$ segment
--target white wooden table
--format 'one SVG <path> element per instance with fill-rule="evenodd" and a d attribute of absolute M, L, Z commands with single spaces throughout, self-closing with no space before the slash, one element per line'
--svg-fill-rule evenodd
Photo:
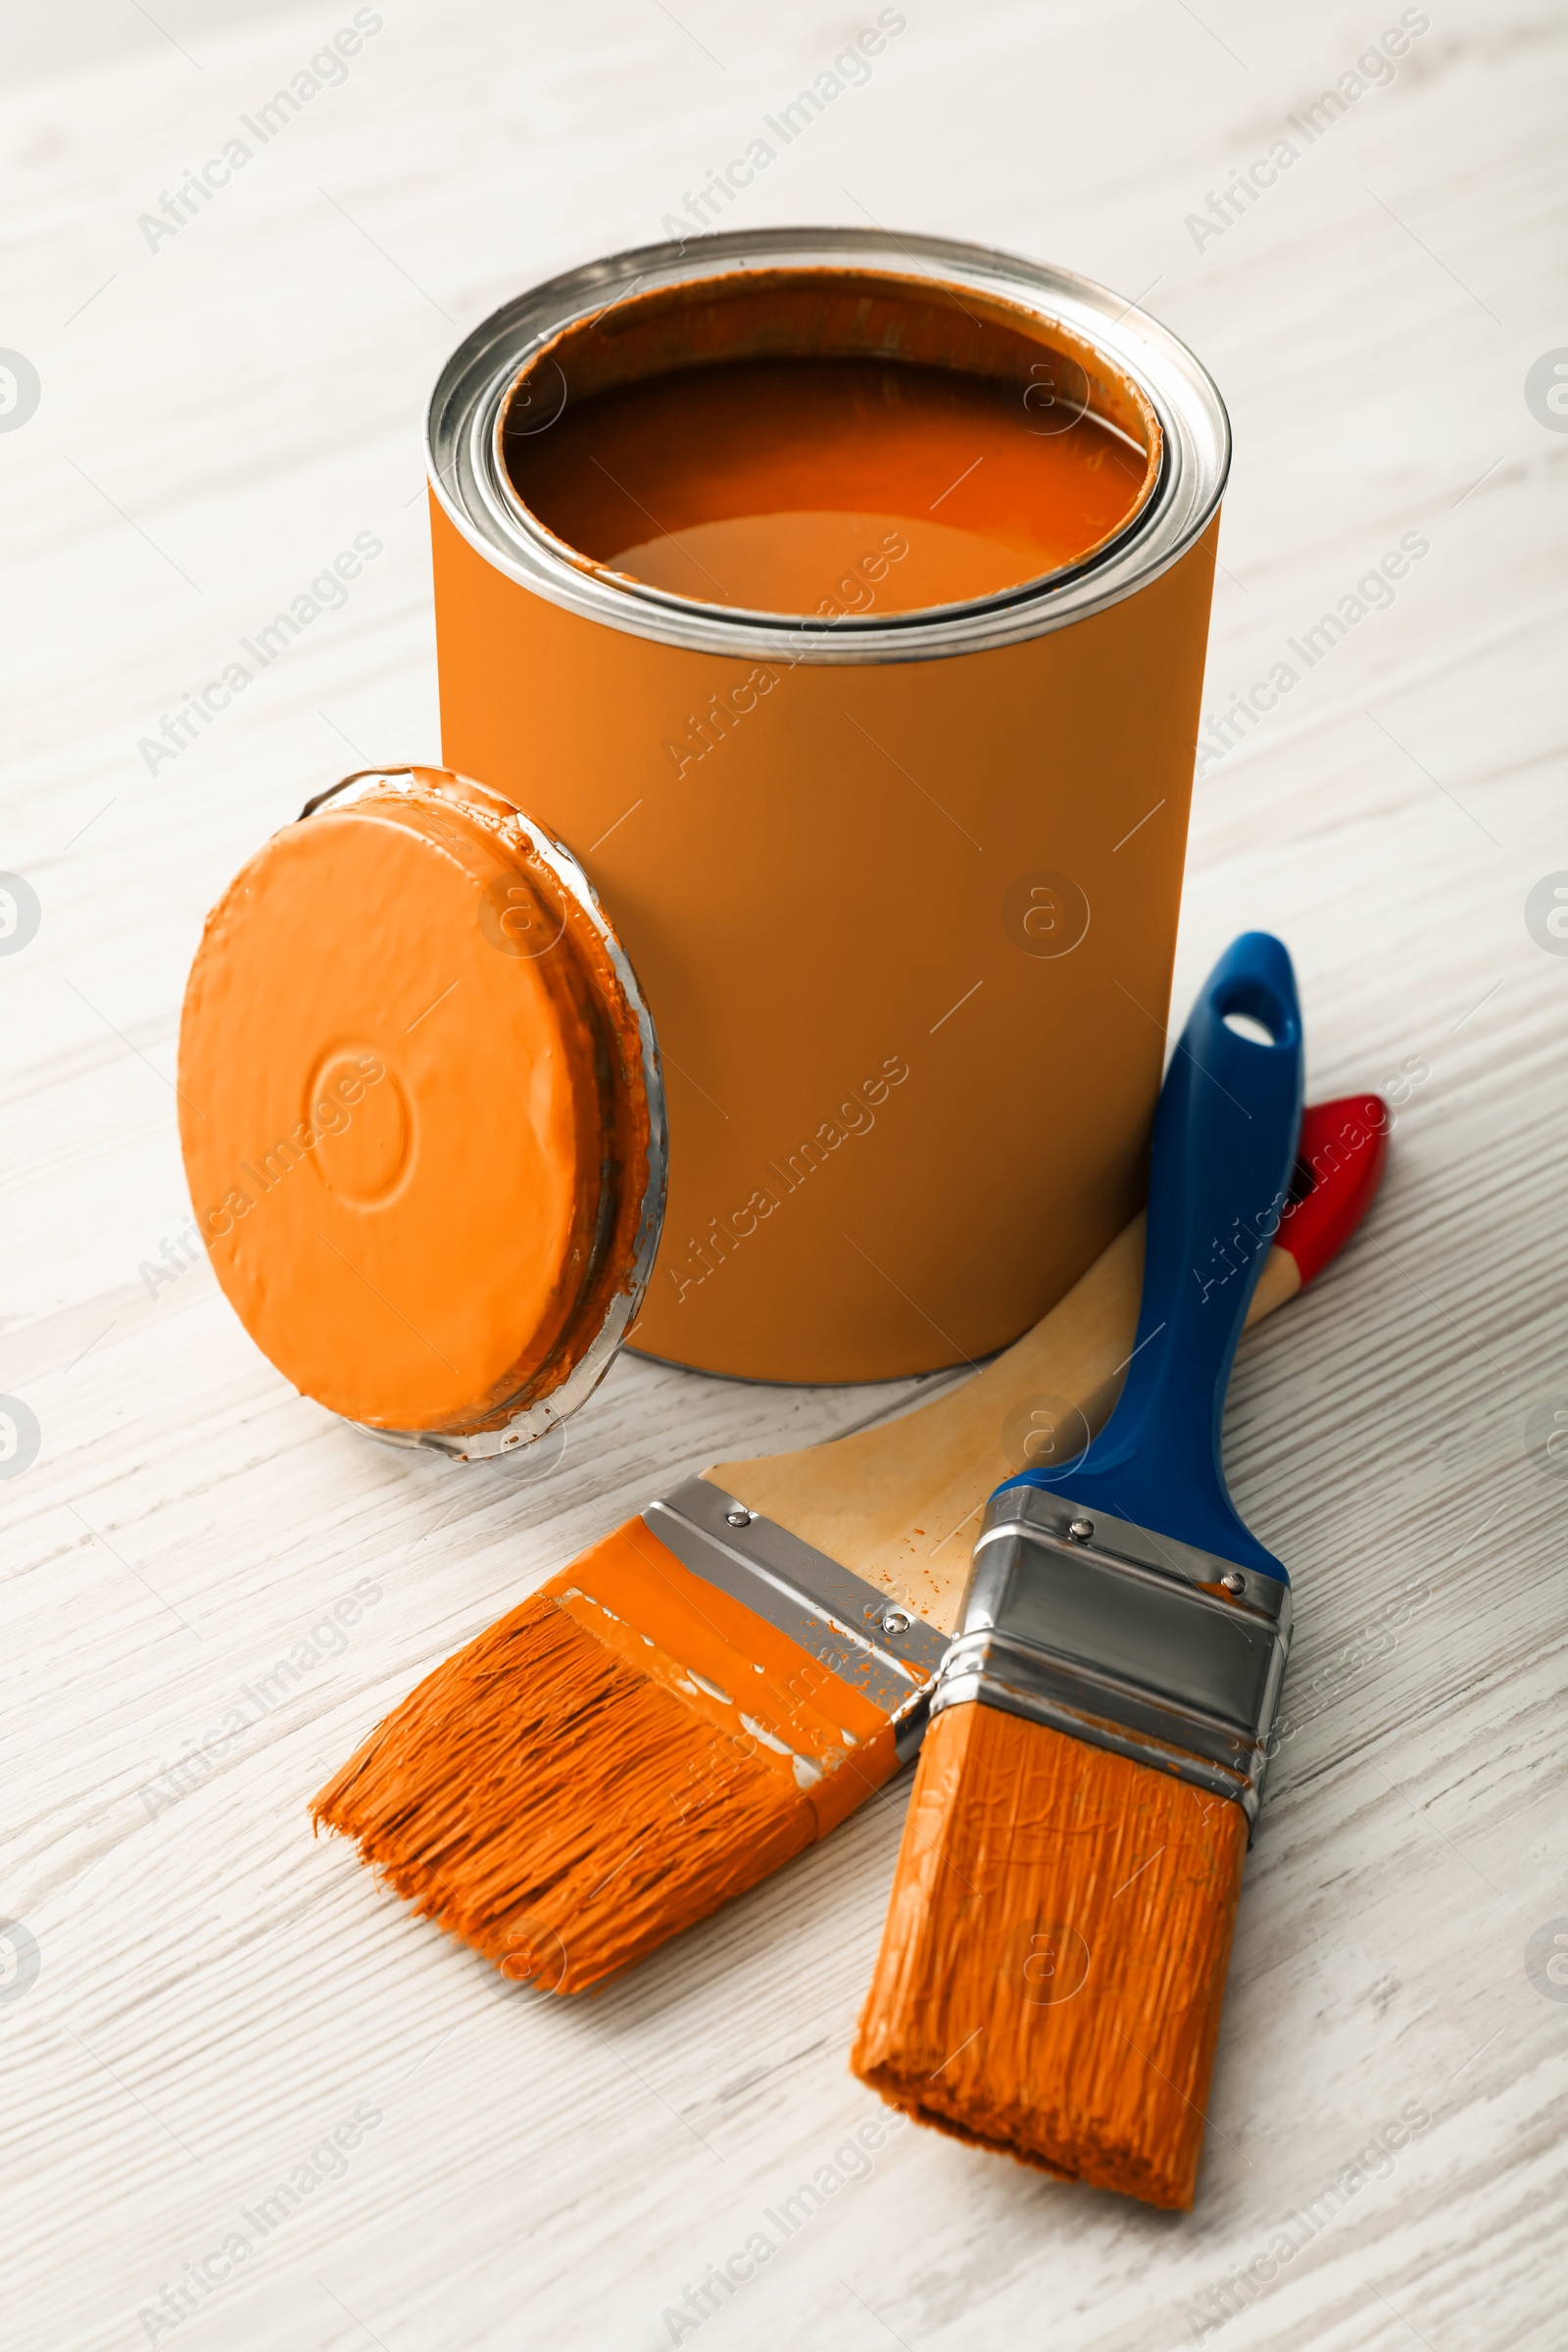
<path fill-rule="evenodd" d="M 3 343 L 37 369 L 37 413 L 2 432 L 7 670 L 2 864 L 37 894 L 37 936 L 0 960 L 5 1097 L 0 1389 L 37 1421 L 37 1459 L 3 1484 L 3 1912 L 15 1921 L 0 1999 L 5 2333 L 18 2346 L 425 2351 L 659 2345 L 1156 2352 L 1198 2339 L 1200 2299 L 1286 2237 L 1298 2247 L 1206 2341 L 1274 2352 L 1559 2347 L 1568 2233 L 1563 2134 L 1568 1998 L 1542 1950 L 1568 1908 L 1563 1801 L 1564 1484 L 1541 1434 L 1568 1398 L 1568 961 L 1526 928 L 1527 894 L 1568 863 L 1561 721 L 1563 424 L 1525 379 L 1568 335 L 1560 289 L 1564 17 L 1545 0 L 1448 0 L 1339 114 L 1319 104 L 1399 8 L 912 1 L 873 73 L 774 162 L 728 219 L 883 220 L 1059 259 L 1147 301 L 1217 372 L 1237 428 L 1208 686 L 1218 715 L 1409 532 L 1430 552 L 1204 773 L 1197 799 L 1176 1004 L 1237 928 L 1277 927 L 1298 959 L 1315 1094 L 1384 1085 L 1405 1098 L 1376 1219 L 1316 1292 L 1243 1348 L 1227 1441 L 1240 1504 L 1295 1570 L 1301 1617 L 1280 1754 L 1245 1889 L 1199 2206 L 1187 2219 L 1066 2188 L 909 2129 L 896 2133 L 702 2327 L 663 2316 L 882 2109 L 845 2072 L 906 1800 L 900 1782 L 831 1840 L 602 1997 L 568 2006 L 510 1986 L 411 1917 L 303 1816 L 308 1793 L 426 1668 L 668 1479 L 720 1456 L 827 1434 L 898 1397 L 746 1389 L 623 1360 L 550 1466 L 463 1470 L 375 1448 L 290 1393 L 243 1336 L 203 1263 L 151 1290 L 144 1272 L 186 1216 L 171 1084 L 182 980 L 204 910 L 248 851 L 334 775 L 372 760 L 439 758 L 418 428 L 428 383 L 456 336 L 515 288 L 590 255 L 644 241 L 876 12 L 615 0 L 585 15 L 480 0 L 386 0 L 351 62 L 166 237 L 140 227 L 355 12 L 69 0 L 7 20 Z M 138 747 L 360 531 L 383 543 L 351 593 L 172 760 Z M 167 1775 L 228 1713 L 240 1729 L 184 1794 Z M 1273 155 L 1274 184 L 1193 225 L 1238 172 Z M 1430 2118 L 1394 2159 L 1346 2170 L 1406 2109 Z M 312 1631 L 358 1586 L 363 1606 L 342 1642 Z"/>

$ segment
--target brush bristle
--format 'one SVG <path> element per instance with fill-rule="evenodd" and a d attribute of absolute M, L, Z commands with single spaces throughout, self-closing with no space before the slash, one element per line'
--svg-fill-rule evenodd
<path fill-rule="evenodd" d="M 697 1578 L 637 1519 L 602 1539 L 549 1585 L 424 1680 L 315 1800 L 315 1822 L 356 1838 L 363 1857 L 418 1910 L 497 1963 L 508 1977 L 571 1993 L 603 1981 L 749 1888 L 832 1827 L 897 1769 L 895 1738 L 885 1712 L 739 1600 Z"/>
<path fill-rule="evenodd" d="M 420 1684 L 314 1800 L 314 1821 L 357 1838 L 362 1857 L 421 1913 L 498 1964 L 506 1975 L 562 1992 L 579 1991 L 610 1976 L 781 1865 L 819 1834 L 809 1802 L 782 1791 L 778 1775 L 738 1752 L 730 1737 L 608 1649 L 551 1598 L 540 1594 L 519 1606 Z"/>
<path fill-rule="evenodd" d="M 1242 1808 L 1168 1775 L 979 1702 L 938 1713 L 922 1751 L 880 1952 L 851 2064 L 859 2078 L 916 2120 L 1062 2177 L 1121 2191 L 1162 2208 L 1188 2209 L 1195 2193 L 1215 2042 L 1247 1840 Z"/>

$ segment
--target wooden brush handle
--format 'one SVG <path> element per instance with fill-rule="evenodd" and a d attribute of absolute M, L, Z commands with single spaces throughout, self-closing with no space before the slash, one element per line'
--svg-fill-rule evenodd
<path fill-rule="evenodd" d="M 899 1420 L 803 1450 L 716 1464 L 705 1476 L 892 1595 L 943 1633 L 955 1632 L 980 1512 L 997 1485 L 1022 1468 L 1071 1461 L 1107 1419 L 1117 1397 L 1137 1323 L 1143 1276 L 1145 1220 L 1140 1213 L 1049 1314 L 975 1377 Z M 1294 1256 L 1275 1245 L 1256 1283 L 1249 1325 L 1294 1296 L 1302 1281 Z"/>

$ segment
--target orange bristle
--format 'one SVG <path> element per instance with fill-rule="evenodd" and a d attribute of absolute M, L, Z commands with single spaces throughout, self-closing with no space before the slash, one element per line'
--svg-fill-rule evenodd
<path fill-rule="evenodd" d="M 888 1721 L 859 1694 L 736 1602 L 694 1578 L 639 1521 L 631 1521 L 429 1676 L 393 1712 L 314 1801 L 315 1822 L 356 1838 L 362 1854 L 419 1912 L 498 1964 L 506 1976 L 568 1994 L 602 1982 L 758 1882 L 827 1830 L 896 1768 Z"/>
<path fill-rule="evenodd" d="M 1191 2207 L 1249 1827 L 1241 1806 L 1174 1777 L 983 1703 L 962 1703 L 936 1714 L 921 1754 L 882 1944 L 851 2062 L 856 2075 L 916 2120 L 1053 2173 L 1178 2210 Z"/>

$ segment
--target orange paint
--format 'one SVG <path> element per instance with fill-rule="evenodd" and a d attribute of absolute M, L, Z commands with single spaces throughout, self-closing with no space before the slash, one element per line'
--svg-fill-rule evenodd
<path fill-rule="evenodd" d="M 1191 2208 L 1248 1834 L 1242 1807 L 1167 1775 L 978 1702 L 939 1712 L 922 1749 L 878 1960 L 851 2060 L 854 2072 L 915 2120 L 1057 2175 L 1173 2209 Z"/>
<path fill-rule="evenodd" d="M 258 1345 L 300 1390 L 355 1421 L 405 1432 L 485 1428 L 564 1379 L 599 1328 L 608 1299 L 625 1280 L 647 1165 L 648 1122 L 633 1023 L 598 937 L 541 859 L 509 803 L 436 771 L 420 770 L 282 830 L 250 860 L 209 918 L 187 988 L 178 1059 L 181 1130 L 194 1210 L 219 1280 Z"/>
<path fill-rule="evenodd" d="M 1087 414 L 1025 406 L 1023 394 L 1044 384 L 893 360 L 777 356 L 708 363 L 614 386 L 568 406 L 553 428 L 510 443 L 511 478 L 528 509 L 559 540 L 608 569 L 699 602 L 808 615 L 843 581 L 853 582 L 851 608 L 900 612 L 991 595 L 1073 564 L 1119 530 L 1139 504 L 1148 468 L 1147 453 Z"/>
<path fill-rule="evenodd" d="M 897 1769 L 889 1721 L 858 1691 L 732 1598 L 696 1577 L 636 1518 L 589 1548 L 564 1572 L 424 1680 L 315 1800 L 316 1822 L 356 1838 L 362 1855 L 423 1914 L 493 1960 L 509 1975 L 570 1993 L 599 1983 L 745 1890 L 839 1822 Z M 613 1740 L 592 1734 L 612 1721 Z"/>
<path fill-rule="evenodd" d="M 822 1835 L 886 1778 L 892 1766 L 886 1715 L 856 1689 L 753 1611 L 689 1571 L 639 1520 L 634 1518 L 542 1590 L 601 1642 L 667 1689 L 774 1774 L 791 1795 L 805 1793 Z"/>

